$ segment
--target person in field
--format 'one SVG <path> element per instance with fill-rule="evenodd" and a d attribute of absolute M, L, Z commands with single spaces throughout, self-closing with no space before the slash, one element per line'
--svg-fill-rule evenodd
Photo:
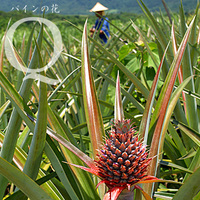
<path fill-rule="evenodd" d="M 105 10 L 108 10 L 108 8 L 104 6 L 98 2 L 97 2 L 95 6 L 89 11 L 91 12 L 95 12 L 95 13 L 97 17 L 97 19 L 94 26 L 90 29 L 91 35 L 92 38 L 94 33 L 94 32 L 99 30 L 99 28 L 101 28 L 99 32 L 99 37 L 101 40 L 102 44 L 106 44 L 109 38 L 110 38 L 110 34 L 109 31 L 110 31 L 108 19 L 109 18 L 105 17 Z"/>

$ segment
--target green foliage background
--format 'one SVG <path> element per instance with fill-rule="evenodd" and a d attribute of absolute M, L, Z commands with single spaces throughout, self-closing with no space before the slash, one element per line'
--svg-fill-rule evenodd
<path fill-rule="evenodd" d="M 199 62 L 199 33 L 198 8 L 191 13 L 185 13 L 181 4 L 179 13 L 171 13 L 173 25 L 165 13 L 151 13 L 142 3 L 141 8 L 145 14 L 135 14 L 125 13 L 108 15 L 111 28 L 111 38 L 106 46 L 102 46 L 96 34 L 93 39 L 88 35 L 88 48 L 92 67 L 97 100 L 91 99 L 100 106 L 101 114 L 97 113 L 98 117 L 102 117 L 103 127 L 106 131 L 110 130 L 110 122 L 114 114 L 114 106 L 115 84 L 118 70 L 120 74 L 123 107 L 125 112 L 125 118 L 131 119 L 146 142 L 150 152 L 158 143 L 151 139 L 159 133 L 160 146 L 155 155 L 160 160 L 155 164 L 159 167 L 156 176 L 165 179 L 166 183 L 156 184 L 154 198 L 160 199 L 165 198 L 184 199 L 199 198 L 199 153 L 200 140 L 199 131 L 200 105 Z M 95 16 L 75 15 L 64 15 L 48 14 L 44 17 L 55 23 L 61 32 L 64 46 L 62 54 L 57 62 L 45 72 L 48 77 L 61 80 L 57 86 L 42 84 L 35 80 L 23 81 L 24 74 L 11 66 L 3 53 L 3 39 L 11 16 L 10 25 L 21 18 L 33 16 L 33 13 L 15 12 L 6 13 L 1 12 L 0 25 L 1 48 L 0 97 L 0 144 L 5 146 L 3 158 L 0 158 L 0 198 L 11 199 L 26 199 L 25 195 L 36 200 L 40 200 L 44 195 L 48 199 L 101 199 L 105 192 L 102 188 L 95 190 L 98 180 L 82 170 L 67 164 L 85 165 L 79 158 L 83 155 L 89 155 L 93 160 L 92 143 L 96 138 L 87 127 L 86 113 L 89 109 L 84 109 L 83 97 L 86 97 L 82 87 L 84 81 L 81 75 L 81 64 L 86 61 L 80 56 L 83 54 L 82 43 L 83 27 L 88 17 L 87 30 L 91 27 L 95 20 Z M 19 58 L 29 67 L 41 67 L 48 63 L 52 53 L 53 42 L 47 27 L 32 23 L 23 23 L 15 33 L 13 43 Z M 165 98 L 170 96 L 169 109 L 165 114 L 171 116 L 161 123 L 165 129 L 163 135 L 155 129 L 160 110 L 165 102 Z M 175 66 L 181 63 L 185 79 L 181 84 L 176 79 L 174 88 L 170 83 Z M 159 62 L 163 65 L 160 75 L 157 79 L 157 88 L 153 84 L 154 78 L 159 68 Z M 172 35 L 176 39 L 177 47 L 181 47 L 175 57 Z M 161 58 L 170 40 L 170 44 L 165 59 Z M 197 16 L 192 27 L 187 28 L 196 13 Z M 149 125 L 149 129 L 145 130 L 142 124 L 143 120 Z M 191 33 L 190 39 L 185 38 L 188 29 Z M 182 62 L 178 59 L 185 50 Z M 186 45 L 181 45 L 181 41 L 187 40 Z M 171 93 L 167 92 L 168 88 L 174 89 Z M 182 90 L 188 99 L 184 100 Z M 187 84 L 192 78 L 192 85 Z M 15 160 L 11 161 L 13 152 Z M 15 124 L 10 123 L 14 118 Z M 152 88 L 154 95 L 150 94 Z M 23 173 L 19 170 L 25 168 Z M 171 32 L 174 26 L 175 31 Z M 184 194 L 187 188 L 187 195 Z M 145 191 L 149 190 L 148 186 Z"/>

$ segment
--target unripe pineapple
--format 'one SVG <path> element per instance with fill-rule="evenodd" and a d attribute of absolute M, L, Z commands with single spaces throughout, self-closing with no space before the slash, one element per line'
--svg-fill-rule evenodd
<path fill-rule="evenodd" d="M 134 128 L 131 127 L 131 120 L 121 120 L 123 121 L 117 120 L 119 121 L 114 122 L 112 130 L 110 133 L 110 138 L 106 139 L 105 143 L 100 151 L 97 161 L 95 161 L 98 169 L 98 176 L 102 178 L 104 183 L 110 188 L 117 187 L 126 187 L 130 188 L 130 186 L 136 183 L 142 179 L 147 176 L 146 171 L 149 163 L 151 159 L 147 157 L 148 153 L 145 150 L 145 146 L 138 140 L 138 136 L 135 132 Z"/>

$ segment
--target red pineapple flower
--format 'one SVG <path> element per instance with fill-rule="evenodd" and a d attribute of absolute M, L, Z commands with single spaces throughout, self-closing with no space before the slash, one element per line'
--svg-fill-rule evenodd
<path fill-rule="evenodd" d="M 149 195 L 142 190 L 137 184 L 142 183 L 156 182 L 161 180 L 154 177 L 147 175 L 147 168 L 152 158 L 147 158 L 148 154 L 146 151 L 146 146 L 142 144 L 142 142 L 138 140 L 138 136 L 135 130 L 131 125 L 131 120 L 124 120 L 124 117 L 122 105 L 120 90 L 119 74 L 118 74 L 116 87 L 115 110 L 115 120 L 108 138 L 105 140 L 105 144 L 99 149 L 99 153 L 94 161 L 91 159 L 85 157 L 85 161 L 80 155 L 80 158 L 90 167 L 79 166 L 72 164 L 101 178 L 102 179 L 97 186 L 97 188 L 100 184 L 105 183 L 109 189 L 105 195 L 103 200 L 117 200 L 121 192 L 125 189 L 132 191 L 136 188 L 141 190 L 146 199 L 151 199 Z M 126 197 L 124 199 L 128 200 Z M 134 193 L 130 193 L 131 195 Z"/>
<path fill-rule="evenodd" d="M 102 180 L 97 186 L 103 183 L 105 183 L 109 189 L 105 196 L 104 195 L 104 200 L 116 200 L 120 194 L 124 189 L 130 190 L 133 185 L 133 189 L 138 188 L 142 190 L 143 194 L 147 197 L 147 194 L 136 184 L 141 183 L 154 182 L 160 180 L 155 177 L 147 176 L 147 168 L 152 158 L 147 158 L 148 154 L 146 151 L 146 147 L 138 139 L 135 129 L 131 127 L 131 120 L 116 120 L 113 125 L 112 129 L 109 135 L 109 138 L 106 139 L 105 143 L 99 151 L 97 158 L 94 162 L 94 165 L 91 165 L 90 168 L 74 165 L 89 172 L 101 178 Z M 147 198 L 150 199 L 150 197 Z"/>
<path fill-rule="evenodd" d="M 102 178 L 104 183 L 109 187 L 107 188 L 120 187 L 128 188 L 132 185 L 143 179 L 147 176 L 146 174 L 146 170 L 151 159 L 147 157 L 147 152 L 145 151 L 145 147 L 138 139 L 138 135 L 135 134 L 135 130 L 131 127 L 130 120 L 125 120 L 119 121 L 119 120 L 114 123 L 111 133 L 110 131 L 110 137 L 106 141 L 99 153 L 97 161 L 95 161 L 98 169 L 98 176 Z"/>

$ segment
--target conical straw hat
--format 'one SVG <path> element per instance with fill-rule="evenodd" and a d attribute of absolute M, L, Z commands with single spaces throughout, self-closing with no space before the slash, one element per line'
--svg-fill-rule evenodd
<path fill-rule="evenodd" d="M 98 2 L 96 4 L 90 11 L 91 12 L 104 11 L 109 9 Z"/>

